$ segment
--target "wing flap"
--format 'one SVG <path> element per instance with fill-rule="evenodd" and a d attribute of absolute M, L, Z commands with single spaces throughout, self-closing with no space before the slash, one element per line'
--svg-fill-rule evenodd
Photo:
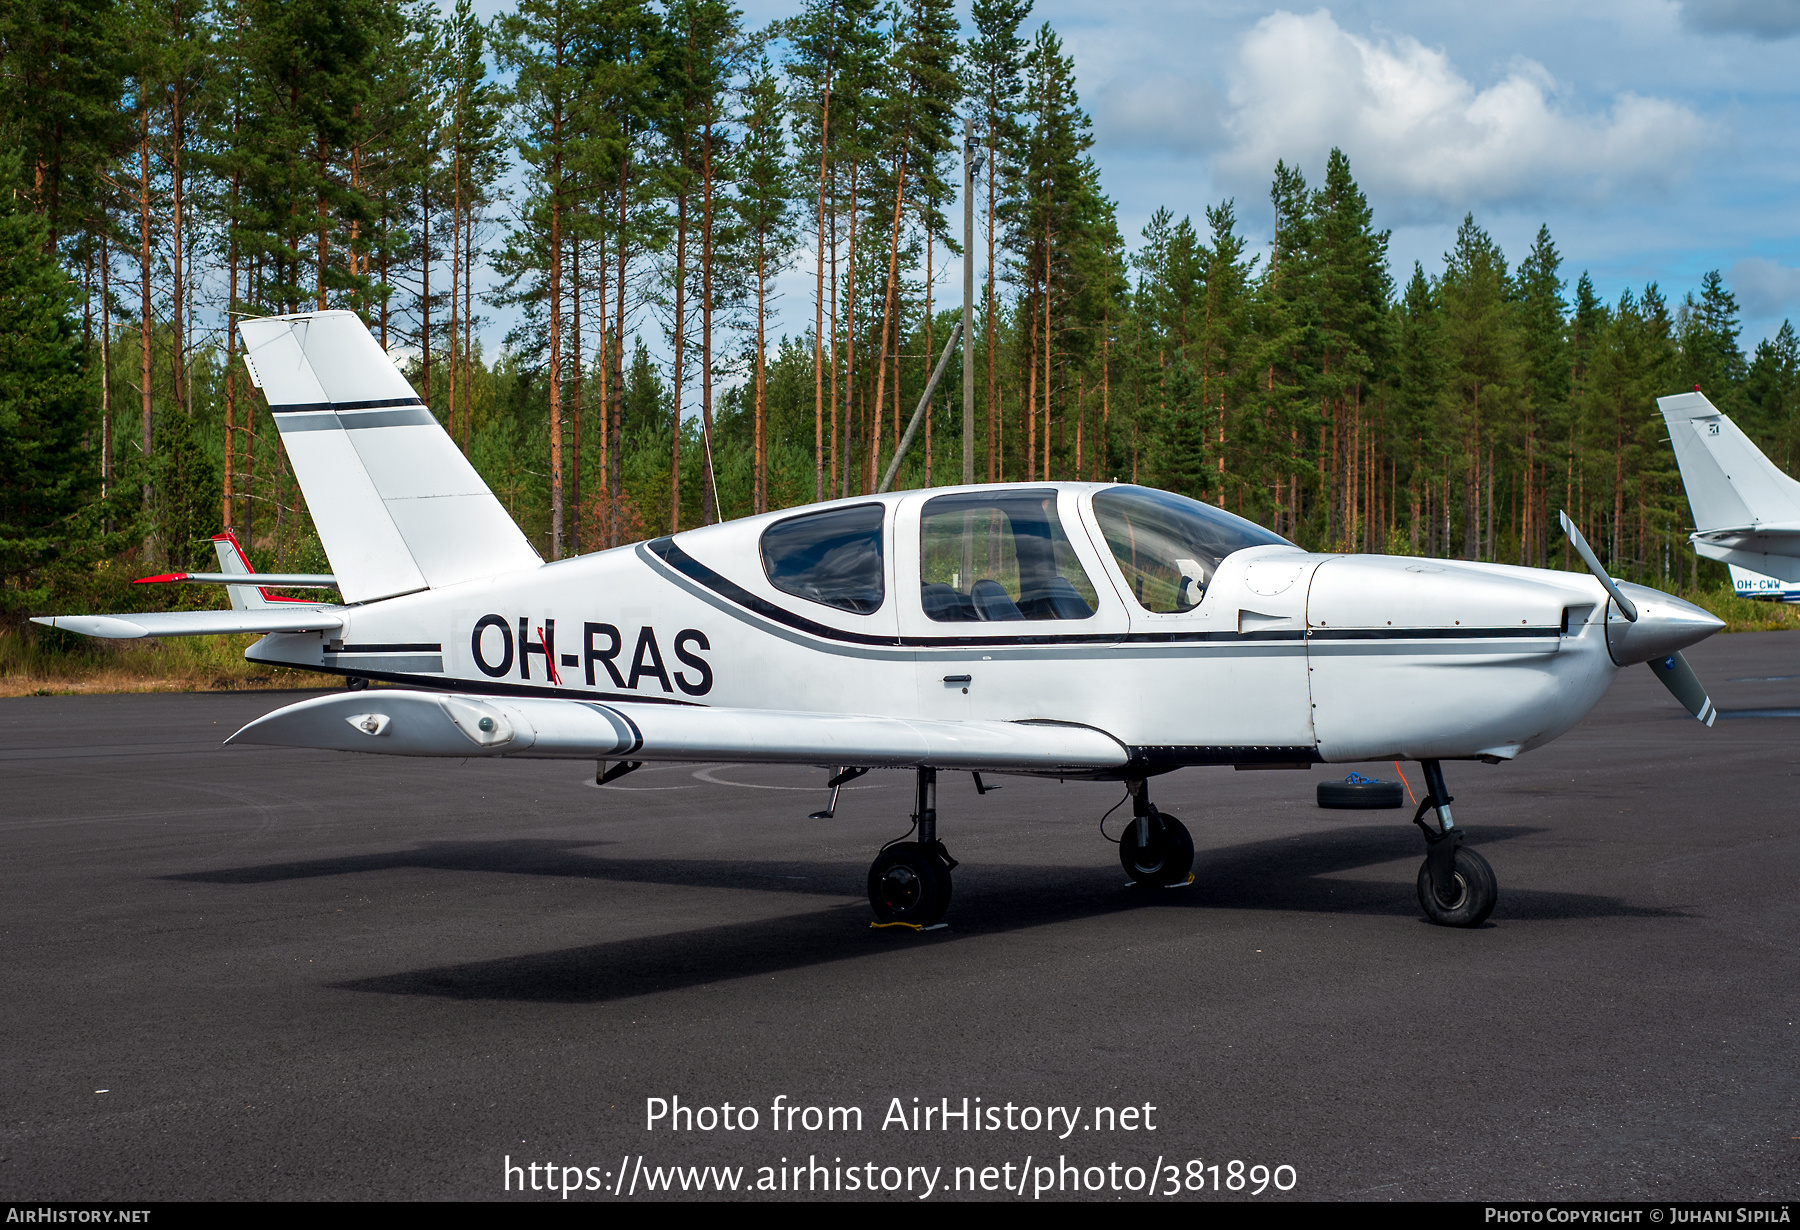
<path fill-rule="evenodd" d="M 270 713 L 235 733 L 228 742 L 418 756 L 508 756 L 546 758 L 823 764 L 899 767 L 923 765 L 946 769 L 1092 772 L 1124 766 L 1129 754 L 1115 738 L 1093 728 L 1054 723 L 912 720 L 886 717 L 528 698 L 502 698 L 385 689 L 309 699 Z"/>
<path fill-rule="evenodd" d="M 343 617 L 327 609 L 296 606 L 288 610 L 274 607 L 242 610 L 190 611 L 79 616 L 55 616 L 33 617 L 33 623 L 106 639 L 250 633 L 326 631 L 342 628 Z"/>

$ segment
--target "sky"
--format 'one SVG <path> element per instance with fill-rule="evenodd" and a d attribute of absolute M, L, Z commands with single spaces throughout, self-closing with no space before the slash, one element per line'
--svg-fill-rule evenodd
<path fill-rule="evenodd" d="M 1416 262 L 1435 275 L 1463 217 L 1471 213 L 1516 263 L 1545 224 L 1562 254 L 1569 285 L 1586 269 L 1605 300 L 1656 281 L 1673 303 L 1718 268 L 1740 303 L 1746 352 L 1800 308 L 1800 0 L 1430 0 L 1287 7 L 1223 0 L 1038 0 L 1026 29 L 1049 21 L 1074 59 L 1081 98 L 1093 122 L 1094 156 L 1129 246 L 1159 206 L 1193 218 L 1204 233 L 1204 208 L 1230 198 L 1253 251 L 1265 250 L 1273 219 L 1267 193 L 1274 163 L 1285 159 L 1317 183 L 1330 148 L 1342 147 L 1382 229 L 1391 229 L 1390 256 L 1396 281 L 1403 284 Z M 797 269 L 783 279 L 783 305 L 797 331 L 811 315 L 809 278 Z M 746 0 L 745 21 L 754 26 L 798 11 L 798 0 Z M 960 266 L 943 268 L 939 292 L 958 292 Z M 510 6 L 485 0 L 487 16 Z"/>

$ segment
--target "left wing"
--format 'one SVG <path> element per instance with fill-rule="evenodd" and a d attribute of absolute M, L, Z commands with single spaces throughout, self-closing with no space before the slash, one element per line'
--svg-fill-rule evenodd
<path fill-rule="evenodd" d="M 1110 735 L 1090 727 L 1051 722 L 951 721 L 636 703 L 605 703 L 545 698 L 510 698 L 385 689 L 313 698 L 272 712 L 238 731 L 226 741 L 412 756 L 514 756 L 545 758 L 781 763 L 1085 773 L 1122 768 L 1130 758 L 1126 747 Z"/>

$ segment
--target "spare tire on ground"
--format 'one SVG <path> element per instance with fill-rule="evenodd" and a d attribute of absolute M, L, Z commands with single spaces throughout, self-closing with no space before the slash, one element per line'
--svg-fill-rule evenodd
<path fill-rule="evenodd" d="M 1317 787 L 1317 802 L 1319 807 L 1331 809 L 1389 809 L 1402 807 L 1405 802 L 1405 790 L 1401 782 L 1386 782 L 1353 773 L 1342 780 L 1320 782 Z"/>

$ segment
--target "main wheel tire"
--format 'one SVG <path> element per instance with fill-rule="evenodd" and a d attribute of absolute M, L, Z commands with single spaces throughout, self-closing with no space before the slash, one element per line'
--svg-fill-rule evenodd
<path fill-rule="evenodd" d="M 1497 882 L 1492 867 L 1483 856 L 1471 848 L 1459 846 L 1455 852 L 1452 892 L 1448 900 L 1440 896 L 1433 883 L 1428 859 L 1422 864 L 1418 875 L 1417 888 L 1420 905 L 1429 920 L 1439 925 L 1468 928 L 1478 926 L 1488 918 L 1497 903 Z"/>
<path fill-rule="evenodd" d="M 922 926 L 932 925 L 942 918 L 950 903 L 952 888 L 951 873 L 936 850 L 912 841 L 888 846 L 874 860 L 868 876 L 868 894 L 873 911 L 881 922 L 899 922 Z"/>
<path fill-rule="evenodd" d="M 1138 825 L 1135 817 L 1126 827 L 1119 844 L 1121 864 L 1128 875 L 1138 883 L 1153 886 L 1167 886 L 1184 882 L 1191 872 L 1194 856 L 1193 839 L 1184 825 L 1174 817 L 1161 812 L 1152 814 L 1148 846 L 1139 846 Z"/>
<path fill-rule="evenodd" d="M 1405 799 L 1404 787 L 1398 782 L 1372 781 L 1357 782 L 1338 780 L 1319 782 L 1316 792 L 1318 807 L 1330 809 L 1389 809 L 1403 806 Z"/>

